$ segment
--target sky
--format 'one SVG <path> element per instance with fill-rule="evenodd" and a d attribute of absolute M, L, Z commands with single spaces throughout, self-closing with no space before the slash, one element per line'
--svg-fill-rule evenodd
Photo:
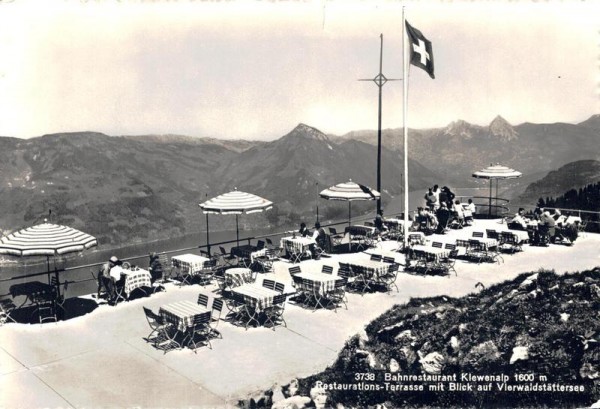
<path fill-rule="evenodd" d="M 383 34 L 383 72 L 386 77 L 402 79 L 402 5 L 408 21 L 432 41 L 436 73 L 434 80 L 417 67 L 410 68 L 407 122 L 410 128 L 442 127 L 458 119 L 485 126 L 499 114 L 514 125 L 522 123 L 580 122 L 600 112 L 600 2 L 586 1 L 404 1 L 200 1 L 0 0 L 0 135 L 26 138 L 61 132 L 95 131 L 113 135 L 175 134 L 233 139 L 273 140 L 284 135 L 302 122 L 328 133 L 341 135 L 352 130 L 377 129 L 377 85 L 357 79 L 375 77 L 379 71 L 379 34 Z M 402 127 L 403 81 L 394 81 L 383 86 L 383 128 Z"/>

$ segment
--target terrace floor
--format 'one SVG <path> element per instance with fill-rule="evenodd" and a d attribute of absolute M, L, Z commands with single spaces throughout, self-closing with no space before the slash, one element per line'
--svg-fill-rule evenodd
<path fill-rule="evenodd" d="M 103 303 L 90 314 L 58 323 L 34 324 L 8 324 L 0 327 L 0 407 L 42 408 L 145 407 L 233 407 L 239 399 L 253 392 L 270 388 L 276 383 L 285 384 L 293 378 L 306 376 L 322 370 L 333 361 L 346 340 L 363 329 L 365 325 L 395 304 L 407 302 L 411 297 L 424 297 L 441 295 L 460 296 L 476 291 L 475 284 L 480 282 L 486 286 L 513 278 L 523 272 L 547 268 L 560 273 L 600 267 L 600 234 L 585 234 L 571 247 L 555 245 L 546 248 L 525 246 L 523 252 L 505 256 L 502 264 L 478 264 L 458 261 L 456 265 L 458 276 L 420 276 L 400 273 L 397 282 L 399 292 L 386 293 L 348 294 L 348 309 L 310 311 L 290 303 L 284 312 L 288 327 L 243 329 L 224 322 L 218 326 L 224 338 L 212 341 L 213 349 L 199 348 L 196 353 L 188 349 L 170 351 L 165 354 L 142 339 L 150 332 L 141 306 L 157 310 L 162 304 L 185 299 L 195 302 L 199 291 L 212 292 L 214 287 L 168 285 L 167 291 L 112 307 Z M 261 275 L 292 283 L 287 270 L 292 264 L 283 261 L 274 263 L 274 273 Z M 368 257 L 363 252 L 304 262 L 302 266 L 312 263 L 336 265 L 341 258 Z M 458 231 L 450 231 L 449 235 L 470 235 L 472 227 Z M 497 221 L 478 221 L 476 227 L 478 231 Z M 395 244 L 383 241 L 380 246 L 387 248 Z"/>

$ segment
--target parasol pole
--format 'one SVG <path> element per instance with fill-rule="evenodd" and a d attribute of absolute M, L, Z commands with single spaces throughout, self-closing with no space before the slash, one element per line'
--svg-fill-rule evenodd
<path fill-rule="evenodd" d="M 239 248 L 239 231 L 238 218 L 238 214 L 236 214 L 236 233 L 237 245 Z"/>
<path fill-rule="evenodd" d="M 207 211 L 206 214 L 206 235 L 207 251 L 210 258 L 211 252 L 210 248 L 209 231 L 209 215 Z M 205 195 L 206 199 L 208 196 L 207 192 Z"/>
<path fill-rule="evenodd" d="M 348 200 L 348 225 L 350 229 L 351 223 L 351 200 Z M 351 233 L 349 229 L 348 231 L 349 248 L 349 252 L 351 252 Z"/>
<path fill-rule="evenodd" d="M 493 183 L 492 178 L 489 179 L 490 183 L 490 187 L 489 200 L 489 211 L 488 213 L 490 219 L 491 217 L 492 201 L 492 197 Z"/>

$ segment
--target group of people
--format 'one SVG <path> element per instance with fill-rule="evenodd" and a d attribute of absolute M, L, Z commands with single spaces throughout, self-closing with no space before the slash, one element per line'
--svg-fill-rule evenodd
<path fill-rule="evenodd" d="M 314 228 L 313 233 L 309 230 L 304 222 L 301 223 L 298 233 L 301 237 L 309 237 L 313 239 L 314 243 L 309 244 L 309 250 L 314 258 L 319 258 L 319 254 L 323 251 L 330 251 L 329 244 L 329 237 L 318 221 L 314 224 Z M 316 251 L 319 249 L 320 251 Z"/>
<path fill-rule="evenodd" d="M 433 188 L 428 188 L 428 190 L 424 197 L 426 207 L 431 211 L 436 212 L 444 203 L 448 209 L 453 206 L 456 195 L 446 186 L 442 186 L 441 190 L 437 184 L 432 187 Z"/>
<path fill-rule="evenodd" d="M 472 199 L 468 199 L 468 203 L 464 206 L 449 187 L 444 186 L 440 189 L 438 185 L 434 185 L 432 188 L 428 188 L 428 190 L 424 197 L 426 206 L 417 208 L 417 217 L 416 221 L 422 230 L 443 234 L 448 227 L 455 227 L 460 229 L 465 225 L 470 225 L 476 212 L 476 208 Z"/>
<path fill-rule="evenodd" d="M 507 224 L 510 229 L 520 230 L 524 230 L 529 232 L 533 244 L 545 245 L 566 239 L 572 244 L 577 238 L 578 234 L 577 226 L 568 222 L 568 218 L 561 214 L 560 210 L 556 209 L 552 213 L 544 208 L 538 207 L 527 218 L 527 216 L 524 208 L 519 208 L 518 212 L 509 220 Z"/>

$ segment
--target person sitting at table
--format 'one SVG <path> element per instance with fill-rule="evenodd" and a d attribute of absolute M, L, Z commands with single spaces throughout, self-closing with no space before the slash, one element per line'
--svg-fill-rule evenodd
<path fill-rule="evenodd" d="M 97 298 L 100 298 L 100 292 L 103 286 L 106 291 L 109 303 L 113 304 L 116 299 L 116 280 L 111 276 L 110 271 L 116 266 L 121 265 L 121 261 L 115 256 L 112 256 L 107 263 L 104 263 L 100 268 L 98 275 L 98 289 Z"/>
<path fill-rule="evenodd" d="M 384 224 L 385 220 L 383 216 L 383 209 L 380 209 L 377 214 L 374 220 L 374 226 L 378 235 L 382 238 L 387 235 L 389 230 L 387 226 Z"/>
<path fill-rule="evenodd" d="M 465 214 L 465 220 L 469 226 L 473 223 L 475 214 L 476 214 L 476 207 L 471 198 L 468 198 L 468 203 L 464 208 L 466 211 L 470 212 L 471 216 L 467 216 L 467 214 Z"/>
<path fill-rule="evenodd" d="M 462 205 L 459 200 L 456 200 L 452 206 L 452 213 L 457 223 L 457 228 L 462 229 L 465 223 L 465 220 L 464 213 Z"/>
<path fill-rule="evenodd" d="M 307 225 L 303 222 L 302 222 L 299 229 L 298 233 L 299 233 L 301 237 L 306 237 L 310 236 L 310 232 L 306 226 Z"/>
<path fill-rule="evenodd" d="M 328 250 L 328 236 L 324 229 L 321 226 L 319 222 L 315 222 L 314 229 L 312 236 L 314 243 L 309 244 L 309 249 L 316 260 L 320 258 L 320 253 Z"/>
<path fill-rule="evenodd" d="M 527 225 L 526 221 L 524 217 L 525 213 L 525 209 L 523 208 L 519 208 L 518 212 L 514 215 L 512 219 L 507 223 L 507 225 L 509 229 L 518 230 L 522 230 L 526 231 L 527 229 Z"/>
<path fill-rule="evenodd" d="M 162 280 L 164 272 L 164 267 L 160 261 L 160 258 L 158 254 L 153 252 L 149 254 L 149 269 L 151 276 L 151 284 L 154 284 L 158 280 Z M 163 291 L 165 288 L 161 285 L 154 291 Z"/>

